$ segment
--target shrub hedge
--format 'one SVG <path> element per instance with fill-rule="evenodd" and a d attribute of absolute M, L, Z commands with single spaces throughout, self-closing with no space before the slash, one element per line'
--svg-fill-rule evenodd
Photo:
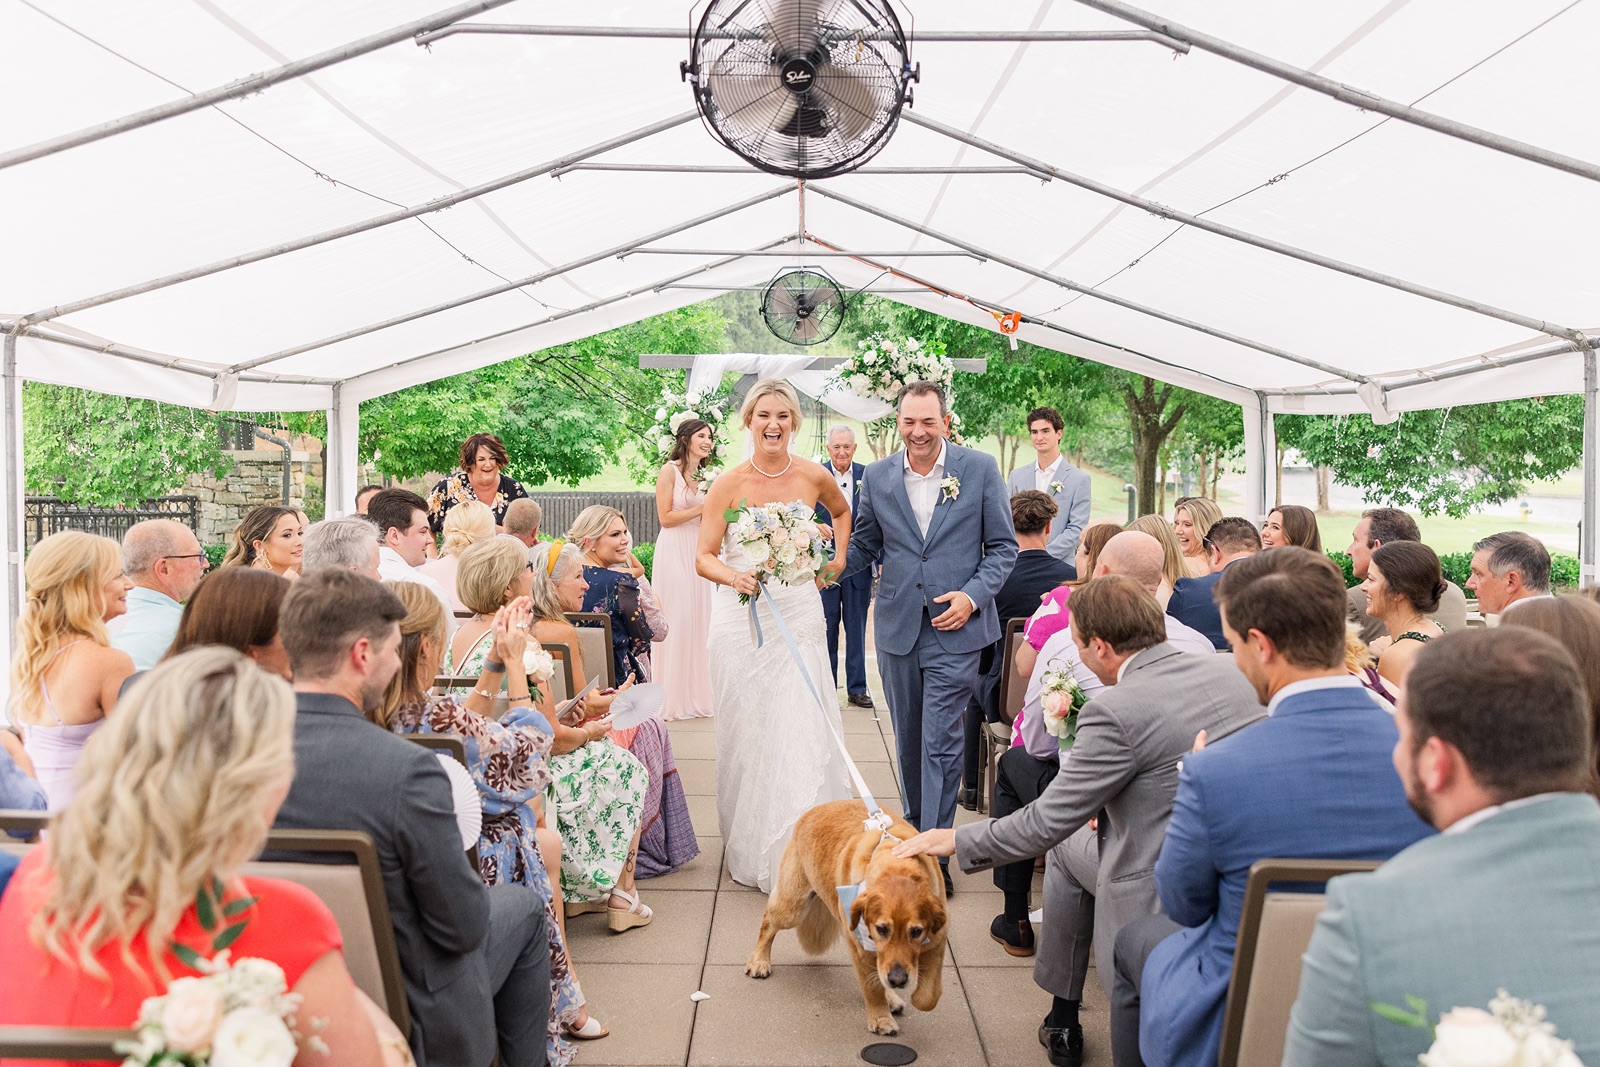
<path fill-rule="evenodd" d="M 1551 583 L 1553 589 L 1576 589 L 1580 582 L 1580 565 L 1577 557 L 1563 553 L 1552 553 L 1552 566 Z M 1465 590 L 1470 573 L 1471 552 L 1444 553 L 1440 558 L 1443 577 Z M 1354 576 L 1350 557 L 1343 552 L 1331 551 L 1326 554 L 1343 572 L 1347 586 L 1356 586 L 1360 581 Z"/>

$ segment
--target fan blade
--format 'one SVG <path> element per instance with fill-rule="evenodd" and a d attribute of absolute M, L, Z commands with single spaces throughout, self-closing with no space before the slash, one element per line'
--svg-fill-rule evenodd
<path fill-rule="evenodd" d="M 893 94 L 882 65 L 870 63 L 840 65 L 830 63 L 821 69 L 811 95 L 815 98 L 820 96 L 830 116 L 832 129 L 845 140 L 854 140 L 877 124 L 879 117 L 892 104 Z"/>
<path fill-rule="evenodd" d="M 818 18 L 819 0 L 780 0 L 774 5 L 769 29 L 779 59 L 797 55 L 805 55 L 815 52 L 820 43 L 820 26 Z"/>
<path fill-rule="evenodd" d="M 793 340 L 801 342 L 808 341 L 816 338 L 820 328 L 818 323 L 814 318 L 794 319 L 794 328 L 791 335 Z"/>
<path fill-rule="evenodd" d="M 770 318 L 783 319 L 789 319 L 794 317 L 798 306 L 789 294 L 780 289 L 770 290 L 763 310 Z"/>
<path fill-rule="evenodd" d="M 800 98 L 783 87 L 777 75 L 773 73 L 757 76 L 713 70 L 705 76 L 705 92 L 723 119 L 735 127 L 728 132 L 737 136 L 742 128 L 748 135 L 761 136 L 792 121 L 801 106 Z"/>

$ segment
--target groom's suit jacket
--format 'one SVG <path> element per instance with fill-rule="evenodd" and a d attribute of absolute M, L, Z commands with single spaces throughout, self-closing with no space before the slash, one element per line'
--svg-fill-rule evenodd
<path fill-rule="evenodd" d="M 874 623 L 877 648 L 892 655 L 910 654 L 920 634 L 924 609 L 935 618 L 950 605 L 934 603 L 935 598 L 958 589 L 970 598 L 976 610 L 963 627 L 953 631 L 935 631 L 942 647 L 952 653 L 973 653 L 1000 639 L 1002 629 L 992 602 L 1013 567 L 1018 551 L 1004 482 L 993 457 L 947 442 L 944 476 L 959 479 L 960 487 L 953 501 L 941 491 L 925 538 L 921 534 L 904 485 L 904 451 L 868 465 L 858 487 L 859 506 L 848 550 L 847 574 L 879 561 L 881 566 Z"/>

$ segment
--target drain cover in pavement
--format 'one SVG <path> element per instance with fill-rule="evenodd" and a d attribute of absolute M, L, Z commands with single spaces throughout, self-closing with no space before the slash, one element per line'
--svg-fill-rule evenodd
<path fill-rule="evenodd" d="M 904 1067 L 914 1062 L 917 1058 L 917 1052 L 908 1046 L 896 1043 L 884 1042 L 869 1045 L 862 1049 L 860 1056 L 863 1061 L 882 1067 Z"/>

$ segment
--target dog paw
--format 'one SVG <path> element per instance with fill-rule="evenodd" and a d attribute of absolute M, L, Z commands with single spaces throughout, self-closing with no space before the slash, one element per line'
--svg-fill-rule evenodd
<path fill-rule="evenodd" d="M 869 1032 L 881 1035 L 890 1036 L 895 1035 L 899 1032 L 899 1027 L 893 1016 L 869 1017 Z"/>
<path fill-rule="evenodd" d="M 756 979 L 764 979 L 770 977 L 772 970 L 770 960 L 759 960 L 752 958 L 745 967 L 745 974 L 749 977 Z"/>
<path fill-rule="evenodd" d="M 886 998 L 892 1014 L 897 1015 L 903 1014 L 906 1005 L 904 999 L 892 990 L 886 990 Z"/>

